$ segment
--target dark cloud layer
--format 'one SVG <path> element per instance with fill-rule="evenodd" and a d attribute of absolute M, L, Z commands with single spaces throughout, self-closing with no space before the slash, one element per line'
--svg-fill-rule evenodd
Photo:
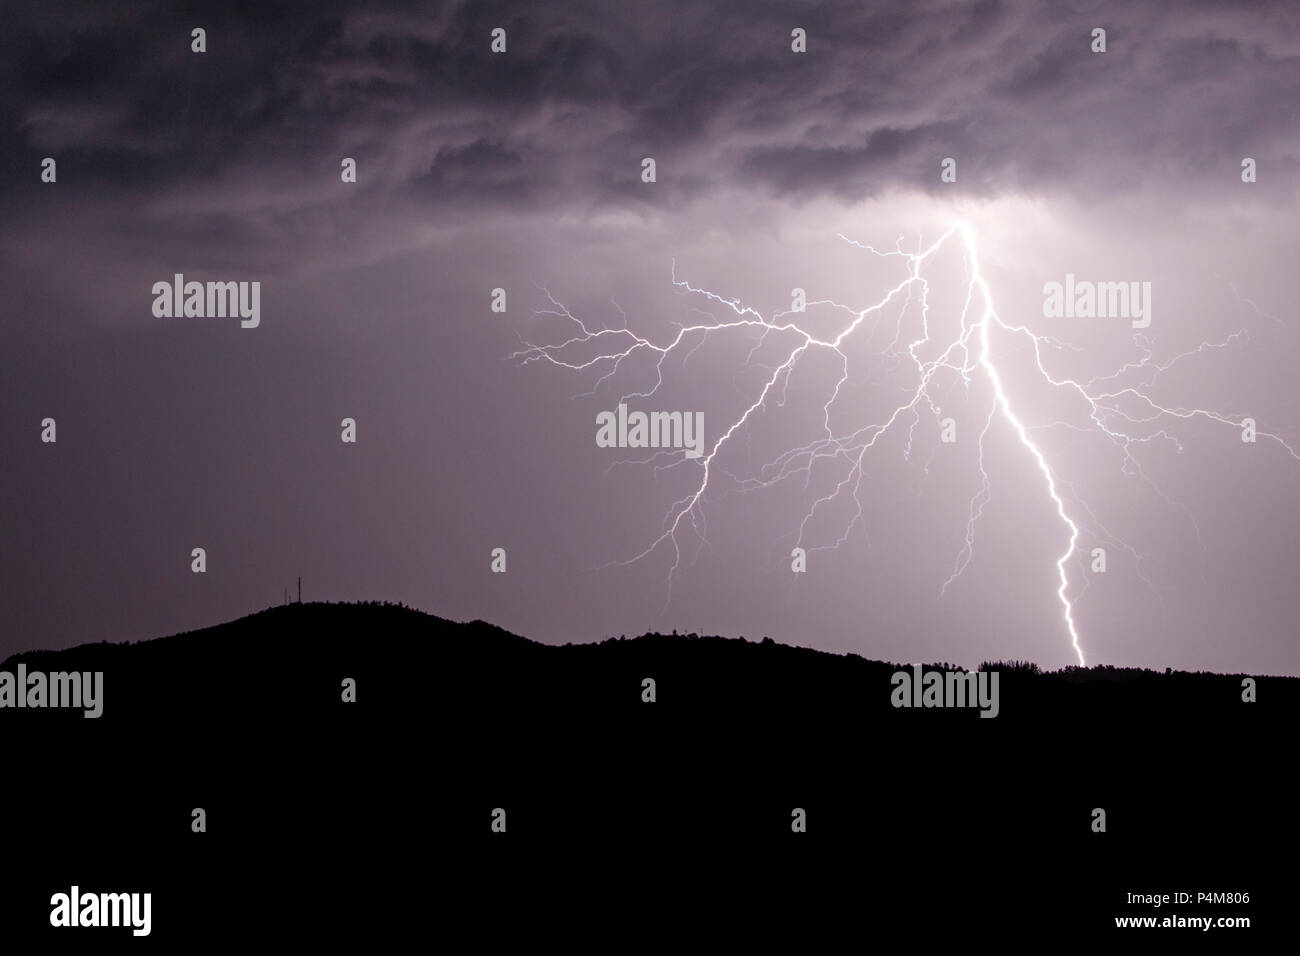
<path fill-rule="evenodd" d="M 662 169 L 658 202 L 737 184 L 777 193 L 857 199 L 899 189 L 937 189 L 939 159 L 957 157 L 965 192 L 1111 194 L 1155 183 L 1180 190 L 1229 178 L 1243 154 L 1268 158 L 1272 176 L 1292 179 L 1296 171 L 1297 12 L 1286 5 L 1182 4 L 1174 17 L 1160 4 L 779 4 L 746 2 L 717 4 L 517 3 L 434 4 L 401 10 L 325 3 L 291 14 L 258 4 L 133 6 L 128 18 L 87 6 L 78 11 L 15 10 L 0 51 L 0 114 L 11 136 L 4 187 L 12 202 L 30 190 L 32 162 L 48 152 L 60 155 L 72 188 L 119 189 L 164 228 L 171 208 L 218 218 L 234 192 L 281 228 L 335 199 L 330 174 L 343 154 L 359 158 L 364 201 L 415 201 L 430 207 L 563 206 L 644 201 L 633 190 L 642 155 L 656 155 Z M 209 31 L 209 53 L 199 58 L 188 51 L 189 28 L 200 23 Z M 493 26 L 509 30 L 509 52 L 497 57 L 487 47 Z M 809 53 L 797 57 L 788 49 L 792 26 L 808 30 Z M 1090 29 L 1107 28 L 1109 52 L 1090 54 Z M 1088 159 L 1101 150 L 1112 159 L 1103 171 Z"/>

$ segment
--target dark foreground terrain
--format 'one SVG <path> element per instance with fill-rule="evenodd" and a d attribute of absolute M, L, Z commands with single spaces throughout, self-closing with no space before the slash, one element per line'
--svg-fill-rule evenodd
<path fill-rule="evenodd" d="M 734 948 L 755 937 L 780 951 L 817 952 L 904 944 L 917 953 L 953 936 L 984 948 L 1031 936 L 1054 946 L 1094 935 L 1144 946 L 1236 948 L 1288 937 L 1296 844 L 1295 732 L 1300 679 L 1259 677 L 1256 703 L 1242 703 L 1242 676 L 1089 669 L 1046 674 L 1000 665 L 999 716 L 980 720 L 977 710 L 892 708 L 890 677 L 900 666 L 752 640 L 657 635 L 579 646 L 545 647 L 482 623 L 456 624 L 397 606 L 312 604 L 283 606 L 225 625 L 154 641 L 21 654 L 0 669 L 104 672 L 104 715 L 91 721 L 75 711 L 1 709 L 0 947 L 31 934 L 87 952 L 120 946 L 178 952 L 249 942 L 377 953 L 422 946 L 456 952 L 551 947 L 619 952 L 649 944 L 685 951 Z M 152 935 L 135 939 L 127 929 L 50 928 L 50 897 L 76 883 L 86 892 L 152 892 Z M 1115 928 L 1122 916 L 1249 917 L 1250 929 Z M 1127 895 L 1181 892 L 1192 902 L 1137 906 Z M 1197 893 L 1249 893 L 1249 903 L 1197 903 Z M 207 833 L 191 832 L 192 809 L 206 810 Z M 1106 832 L 1092 832 L 1094 807 L 1106 810 Z M 356 680 L 356 703 L 342 702 L 344 679 Z M 654 703 L 642 701 L 645 677 L 657 682 Z M 492 832 L 495 809 L 505 810 L 506 833 Z M 791 831 L 796 807 L 806 814 L 806 832 Z"/>

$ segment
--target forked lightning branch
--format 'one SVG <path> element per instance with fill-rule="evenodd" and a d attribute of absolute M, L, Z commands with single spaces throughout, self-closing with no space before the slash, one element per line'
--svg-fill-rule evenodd
<path fill-rule="evenodd" d="M 662 532 L 637 553 L 611 564 L 628 566 L 666 547 L 673 557 L 666 584 L 667 600 L 682 562 L 684 535 L 704 535 L 706 501 L 721 472 L 717 457 L 740 432 L 756 424 L 771 401 L 782 401 L 792 373 L 804 358 L 817 351 L 837 357 L 841 373 L 827 377 L 821 429 L 802 444 L 787 449 L 738 485 L 742 491 L 769 487 L 803 474 L 807 488 L 813 468 L 840 468 L 831 491 L 811 499 L 794 533 L 797 553 L 841 546 L 864 517 L 862 482 L 870 457 L 888 433 L 907 430 L 905 455 L 910 455 L 913 433 L 923 415 L 940 416 L 939 390 L 960 380 L 969 397 L 971 385 L 982 380 L 990 395 L 979 433 L 978 476 L 953 574 L 939 588 L 941 596 L 973 559 L 977 525 L 992 492 L 983 446 L 996 423 L 1012 430 L 1022 451 L 1024 466 L 1037 478 L 1055 510 L 1060 551 L 1055 561 L 1061 632 L 1082 665 L 1086 659 L 1074 607 L 1081 585 L 1072 575 L 1083 555 L 1081 535 L 1096 524 L 1092 511 L 1055 469 L 1050 449 L 1032 434 L 1039 426 L 1026 424 L 1022 404 L 995 358 L 995 339 L 1018 336 L 1028 345 L 1037 374 L 1077 410 L 1067 426 L 1080 431 L 1096 431 L 1117 448 L 1126 472 L 1147 479 L 1133 453 L 1136 446 L 1158 440 L 1179 441 L 1170 429 L 1196 418 L 1241 430 L 1245 442 L 1266 436 L 1299 462 L 1297 451 L 1279 435 L 1258 429 L 1253 419 L 1206 409 L 1159 404 L 1150 394 L 1151 382 L 1181 359 L 1232 342 L 1204 343 L 1160 365 L 1139 336 L 1143 357 L 1108 375 L 1081 381 L 1051 372 L 1049 357 L 1060 341 L 1000 316 L 980 265 L 976 235 L 969 223 L 959 221 L 927 248 L 885 251 L 840 237 L 870 255 L 899 261 L 903 277 L 877 302 L 861 310 L 826 299 L 802 302 L 766 317 L 736 298 L 693 286 L 673 272 L 672 283 L 681 291 L 722 310 L 723 317 L 681 326 L 666 342 L 658 343 L 623 326 L 593 328 L 546 292 L 551 308 L 537 311 L 571 323 L 572 335 L 552 344 L 525 343 L 512 357 L 524 364 L 540 361 L 597 376 L 590 395 L 613 382 L 633 357 L 653 357 L 657 381 L 649 390 L 622 395 L 618 401 L 621 436 L 628 399 L 654 397 L 663 383 L 664 362 L 673 356 L 687 357 L 711 335 L 759 336 L 745 364 L 763 373 L 746 408 L 723 426 L 694 437 L 705 451 L 641 440 L 632 447 L 660 447 L 646 462 L 665 460 L 699 470 L 691 492 L 668 508 Z M 837 435 L 831 417 L 851 372 L 846 343 L 898 308 L 895 338 L 880 356 L 902 360 L 909 378 L 901 402 L 869 423 Z M 958 242 L 965 267 L 957 322 L 932 320 L 926 267 L 941 249 Z M 811 522 L 819 512 L 847 494 L 857 508 L 835 543 L 805 548 Z M 802 317 L 811 307 L 830 309 L 845 317 L 831 338 L 808 330 Z M 789 341 L 774 363 L 755 363 L 755 354 L 771 342 Z M 914 304 L 920 316 L 915 332 L 905 332 L 904 318 Z M 1146 323 L 1150 315 L 1150 284 L 1146 285 Z"/>

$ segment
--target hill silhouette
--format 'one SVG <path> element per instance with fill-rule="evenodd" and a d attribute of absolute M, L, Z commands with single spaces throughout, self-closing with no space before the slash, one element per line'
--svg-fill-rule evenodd
<path fill-rule="evenodd" d="M 978 713 L 891 707 L 890 675 L 912 666 L 782 644 L 771 640 L 653 633 L 586 644 L 543 645 L 481 621 L 457 623 L 399 605 L 377 603 L 280 605 L 235 621 L 169 637 L 131 643 L 101 643 L 19 653 L 0 663 L 0 671 L 25 663 L 29 671 L 105 671 L 108 699 L 105 714 L 111 720 L 137 720 L 162 710 L 185 715 L 186 721 L 237 727 L 251 715 L 289 717 L 339 700 L 339 681 L 346 675 L 358 681 L 367 711 L 420 712 L 435 706 L 509 724 L 509 713 L 577 712 L 596 707 L 603 713 L 641 712 L 641 680 L 654 677 L 660 707 L 764 720 L 820 713 L 918 720 L 941 718 L 945 727 Z M 1039 726 L 1044 718 L 1088 724 L 1142 718 L 1163 719 L 1171 707 L 1245 728 L 1269 713 L 1294 710 L 1300 702 L 1300 678 L 1263 677 L 1257 704 L 1241 705 L 1241 674 L 1163 672 L 1106 666 L 1045 672 L 1026 662 L 987 662 L 979 669 L 999 671 L 1001 695 L 998 723 Z M 80 720 L 78 712 L 17 711 L 7 715 L 10 720 Z M 213 664 L 234 661 L 244 668 L 245 679 Z M 232 677 L 244 684 L 237 707 L 231 705 Z M 956 665 L 925 661 L 925 668 L 954 669 Z"/>
<path fill-rule="evenodd" d="M 231 941 L 247 938 L 212 916 L 212 893 L 241 886 L 244 925 L 287 939 L 396 939 L 404 923 L 362 918 L 392 910 L 392 895 L 455 883 L 425 900 L 441 920 L 490 921 L 494 899 L 552 916 L 563 907 L 639 906 L 656 893 L 704 894 L 711 906 L 740 913 L 780 885 L 785 902 L 824 906 L 857 887 L 870 897 L 850 904 L 901 919 L 939 913 L 1103 932 L 1112 916 L 1139 912 L 1121 904 L 1128 890 L 1232 888 L 1255 881 L 1296 832 L 1283 802 L 1300 679 L 1259 677 L 1255 704 L 1241 701 L 1241 676 L 1097 668 L 1044 673 L 1024 663 L 989 664 L 1000 675 L 998 717 L 981 720 L 977 708 L 895 708 L 891 675 L 908 666 L 742 638 L 652 634 L 580 645 L 546 646 L 481 622 L 455 623 L 397 605 L 319 603 L 276 607 L 227 624 L 156 640 L 14 654 L 0 671 L 103 671 L 103 716 L 89 721 L 78 711 L 0 710 L 8 765 L 27 783 L 10 789 L 7 843 L 33 859 L 32 875 L 6 899 L 28 928 L 73 877 L 114 890 L 135 882 L 155 890 L 155 936 L 189 940 L 194 927 Z M 321 936 L 283 925 L 283 912 L 313 909 L 321 873 L 348 914 Z M 190 813 L 205 808 L 210 832 L 191 833 Z M 1107 833 L 1091 832 L 1091 813 L 1106 809 Z M 507 811 L 506 834 L 489 829 L 495 808 Z M 1267 893 L 1257 887 L 1250 913 L 1266 913 Z M 807 815 L 807 833 L 791 830 L 796 807 Z M 342 701 L 342 681 L 356 681 L 356 702 Z M 643 700 L 645 678 L 655 680 L 655 701 Z"/>

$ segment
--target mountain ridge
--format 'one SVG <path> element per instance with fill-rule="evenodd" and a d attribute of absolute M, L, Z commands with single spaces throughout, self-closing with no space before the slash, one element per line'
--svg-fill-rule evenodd
<path fill-rule="evenodd" d="M 962 665 L 941 661 L 891 661 L 873 658 L 854 651 L 834 651 L 776 641 L 768 636 L 754 641 L 743 636 L 649 631 L 633 636 L 608 636 L 596 641 L 556 644 L 538 641 L 479 618 L 467 621 L 457 621 L 400 603 L 375 601 L 331 602 L 322 601 L 276 605 L 222 622 L 172 634 L 134 640 L 89 642 L 64 648 L 32 648 L 12 653 L 0 662 L 0 670 L 21 661 L 28 662 L 54 656 L 84 653 L 97 648 L 135 648 L 157 645 L 161 642 L 210 639 L 224 631 L 276 616 L 278 624 L 285 620 L 281 615 L 302 613 L 306 610 L 337 609 L 379 610 L 412 616 L 439 628 L 464 628 L 477 636 L 522 642 L 537 648 L 599 648 L 611 644 L 666 641 L 718 641 L 746 645 L 775 645 L 781 648 L 834 658 L 858 660 L 867 664 L 902 668 L 916 665 L 943 670 L 972 670 Z M 1026 670 L 1040 677 L 1063 677 L 1077 681 L 1123 677 L 1251 677 L 1292 683 L 1300 688 L 1300 676 L 1263 674 L 1250 671 L 1194 671 L 1168 668 L 1164 671 L 1140 667 L 1127 667 L 1104 664 L 1083 666 L 1068 665 L 1052 670 L 1041 669 L 1035 662 L 986 660 L 973 670 L 1007 668 L 1019 671 Z"/>

